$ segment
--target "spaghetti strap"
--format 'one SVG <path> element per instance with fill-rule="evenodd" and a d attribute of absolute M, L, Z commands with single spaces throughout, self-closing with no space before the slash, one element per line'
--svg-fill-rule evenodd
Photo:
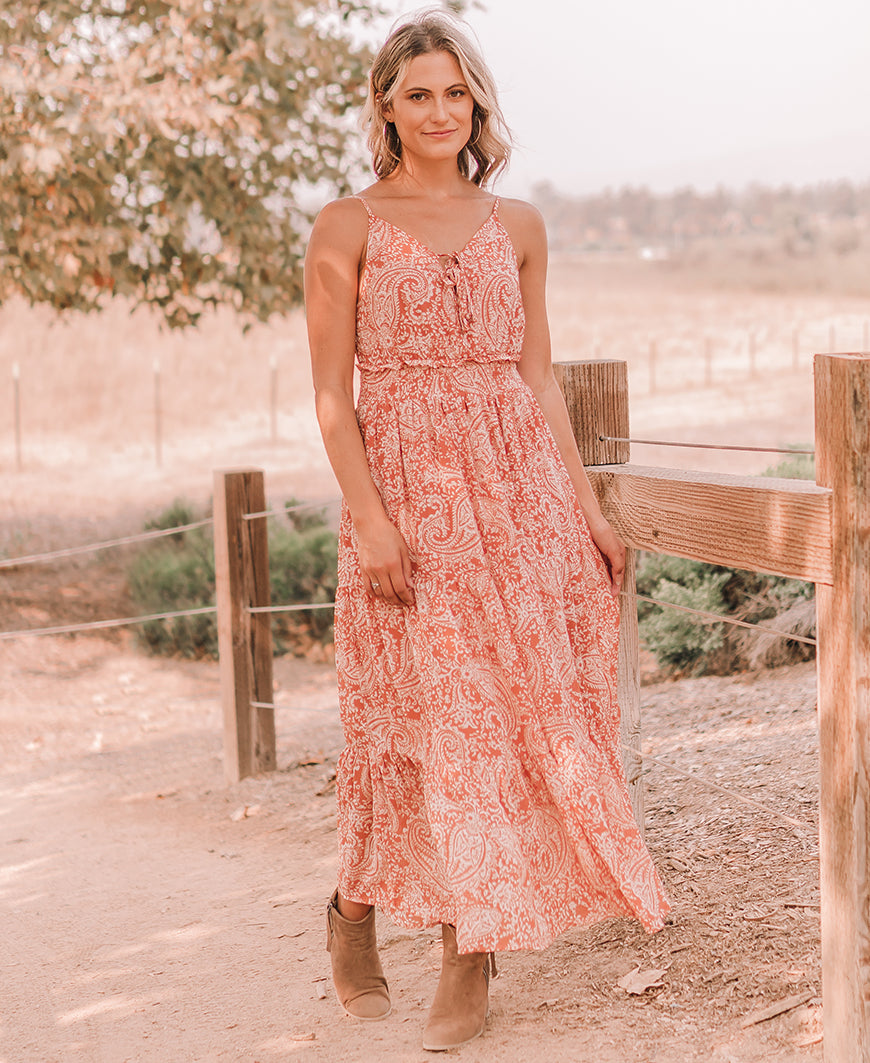
<path fill-rule="evenodd" d="M 370 218 L 374 217 L 376 216 L 372 210 L 367 200 L 362 196 L 357 194 L 351 197 L 360 201 L 364 206 Z"/>

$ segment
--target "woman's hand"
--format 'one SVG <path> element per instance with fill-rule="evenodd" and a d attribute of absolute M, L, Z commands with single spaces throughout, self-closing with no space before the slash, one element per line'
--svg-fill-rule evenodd
<path fill-rule="evenodd" d="M 626 548 L 614 531 L 611 525 L 603 517 L 594 524 L 590 523 L 590 530 L 593 539 L 604 559 L 609 572 L 611 584 L 611 594 L 616 600 L 620 593 L 624 577 L 626 561 Z"/>
<path fill-rule="evenodd" d="M 411 606 L 415 603 L 412 570 L 409 552 L 404 539 L 394 524 L 385 517 L 370 525 L 356 529 L 360 568 L 370 594 L 396 606 Z"/>

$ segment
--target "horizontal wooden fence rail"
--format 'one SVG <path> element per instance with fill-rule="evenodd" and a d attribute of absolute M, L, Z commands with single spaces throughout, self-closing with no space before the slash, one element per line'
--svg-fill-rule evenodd
<path fill-rule="evenodd" d="M 682 471 L 625 464 L 591 467 L 590 478 L 608 519 L 626 543 L 633 547 L 738 568 L 829 584 L 832 578 L 831 557 L 831 490 L 806 481 Z"/>

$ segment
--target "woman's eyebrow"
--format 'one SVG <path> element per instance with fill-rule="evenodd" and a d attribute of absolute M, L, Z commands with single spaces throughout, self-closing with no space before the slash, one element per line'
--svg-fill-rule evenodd
<path fill-rule="evenodd" d="M 431 92 L 432 88 L 419 86 L 415 87 L 411 86 L 401 91 L 408 92 Z M 456 88 L 467 88 L 466 82 L 458 82 L 447 87 L 446 91 L 450 91 Z"/>

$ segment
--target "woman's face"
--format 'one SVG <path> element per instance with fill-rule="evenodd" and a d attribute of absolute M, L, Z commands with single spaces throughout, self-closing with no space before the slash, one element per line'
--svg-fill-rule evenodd
<path fill-rule="evenodd" d="M 456 157 L 471 137 L 474 100 L 453 54 L 439 51 L 422 55 L 411 60 L 391 100 L 383 109 L 385 118 L 394 123 L 403 148 L 403 155 L 413 155 L 432 160 Z"/>

